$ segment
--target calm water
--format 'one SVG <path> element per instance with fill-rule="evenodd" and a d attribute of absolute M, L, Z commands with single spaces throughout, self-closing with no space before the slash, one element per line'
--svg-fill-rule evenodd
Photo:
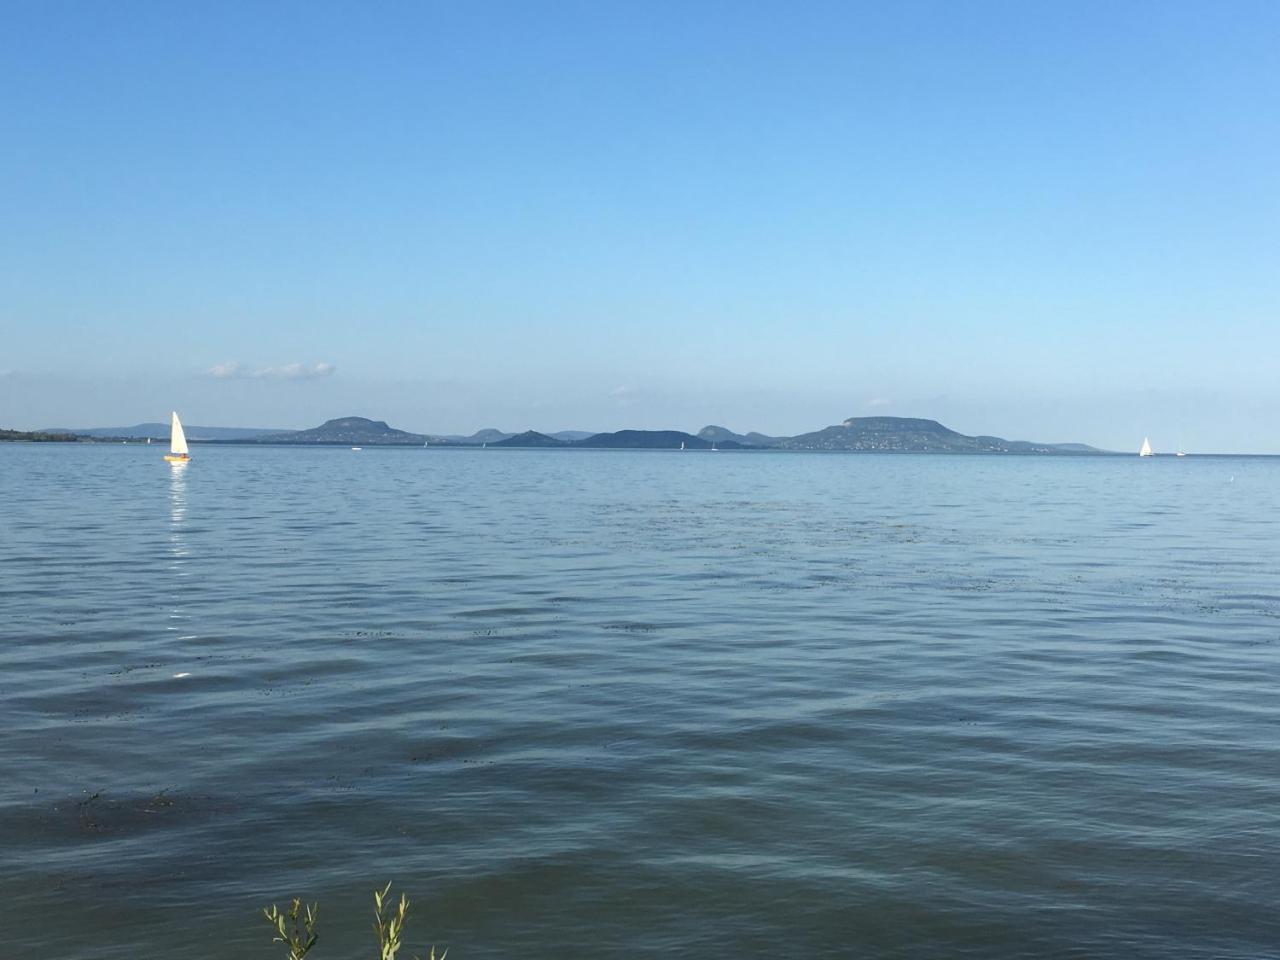
<path fill-rule="evenodd" d="M 369 956 L 369 890 L 392 878 L 416 899 L 408 956 L 434 940 L 455 958 L 810 957 L 1277 957 L 1280 939 L 1280 459 L 1016 458 L 593 452 L 196 448 L 192 466 L 173 472 L 155 447 L 0 445 L 0 954 L 7 958 L 278 957 L 256 907 L 297 894 L 321 902 L 320 960 Z"/>

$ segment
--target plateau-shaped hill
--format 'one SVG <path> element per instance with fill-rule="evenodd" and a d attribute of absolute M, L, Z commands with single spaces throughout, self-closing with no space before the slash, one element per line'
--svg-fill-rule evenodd
<path fill-rule="evenodd" d="M 933 420 L 896 417 L 864 417 L 848 419 L 839 424 L 817 431 L 779 440 L 776 445 L 782 449 L 881 452 L 977 453 L 1015 453 L 1054 454 L 1088 452 L 1100 452 L 1079 444 L 1060 445 L 1007 440 L 992 436 L 968 436 L 952 430 Z"/>
<path fill-rule="evenodd" d="M 392 428 L 386 422 L 353 416 L 329 420 L 315 428 L 254 438 L 257 442 L 300 444 L 410 444 L 421 445 L 427 439 L 423 436 Z"/>

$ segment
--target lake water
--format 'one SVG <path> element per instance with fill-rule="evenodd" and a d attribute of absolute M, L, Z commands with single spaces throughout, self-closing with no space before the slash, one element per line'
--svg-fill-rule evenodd
<path fill-rule="evenodd" d="M 447 944 L 451 958 L 904 957 L 1258 958 L 1280 956 L 1280 459 L 1052 458 L 709 453 L 196 447 L 189 468 L 169 469 L 156 446 L 0 445 L 0 954 L 5 958 L 281 957 L 257 908 L 296 895 L 321 902 L 318 959 L 373 957 L 369 891 L 390 879 L 414 898 L 405 956 Z"/>

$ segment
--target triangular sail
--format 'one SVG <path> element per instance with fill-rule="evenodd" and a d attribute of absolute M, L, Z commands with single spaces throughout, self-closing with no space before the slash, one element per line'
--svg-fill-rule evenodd
<path fill-rule="evenodd" d="M 176 412 L 173 412 L 171 426 L 171 453 L 175 455 L 184 455 L 188 454 L 188 446 L 182 426 Z"/>
<path fill-rule="evenodd" d="M 1148 438 L 1144 438 L 1144 440 L 1139 453 L 1140 456 L 1152 456 L 1153 452 Z"/>

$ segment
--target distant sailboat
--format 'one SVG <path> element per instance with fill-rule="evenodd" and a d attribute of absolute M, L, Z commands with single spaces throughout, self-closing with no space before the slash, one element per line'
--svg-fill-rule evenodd
<path fill-rule="evenodd" d="M 350 448 L 353 451 L 362 451 L 362 447 L 358 446 L 354 446 Z"/>
<path fill-rule="evenodd" d="M 682 441 L 680 449 L 682 451 L 686 450 L 686 442 Z"/>
<path fill-rule="evenodd" d="M 176 412 L 172 412 L 171 430 L 170 453 L 163 458 L 170 463 L 178 464 L 187 463 L 191 459 L 188 453 L 188 446 L 184 431 Z"/>
<path fill-rule="evenodd" d="M 1153 451 L 1148 438 L 1145 437 L 1139 452 L 1139 457 L 1149 457 L 1153 456 Z"/>
<path fill-rule="evenodd" d="M 713 443 L 710 450 L 713 452 L 719 452 L 714 442 Z"/>

